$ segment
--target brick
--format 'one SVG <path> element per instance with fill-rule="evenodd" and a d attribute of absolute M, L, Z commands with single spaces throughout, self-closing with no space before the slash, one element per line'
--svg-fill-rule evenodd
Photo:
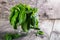
<path fill-rule="evenodd" d="M 50 40 L 60 40 L 60 20 L 55 20 L 54 27 L 52 31 Z"/>
<path fill-rule="evenodd" d="M 52 31 L 52 33 L 50 39 L 51 40 L 60 40 L 60 33 L 56 31 Z"/>
<path fill-rule="evenodd" d="M 40 19 L 60 19 L 60 8 L 59 3 L 60 5 L 60 0 L 49 0 L 45 1 L 41 0 L 43 1 L 39 0 L 38 0 L 37 7 L 39 10 L 38 12 L 40 16 Z M 44 13 L 47 13 L 45 14 L 49 16 L 45 16 L 44 17 Z"/>
<path fill-rule="evenodd" d="M 60 32 L 60 20 L 55 20 L 54 28 L 53 31 L 57 31 Z"/>
<path fill-rule="evenodd" d="M 50 35 L 52 28 L 54 20 L 40 20 L 39 27 L 42 31 L 43 29 L 43 31 L 47 36 L 51 36 Z"/>

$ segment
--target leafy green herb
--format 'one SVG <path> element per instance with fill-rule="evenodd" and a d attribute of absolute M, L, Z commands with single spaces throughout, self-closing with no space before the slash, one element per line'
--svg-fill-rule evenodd
<path fill-rule="evenodd" d="M 37 30 L 37 34 L 41 35 L 45 34 L 43 32 L 39 30 L 38 32 Z"/>
<path fill-rule="evenodd" d="M 31 29 L 40 30 L 40 28 L 38 28 L 38 19 L 36 17 L 37 8 L 33 8 L 28 5 L 22 4 L 17 4 L 19 5 L 15 5 L 15 6 L 11 8 L 10 13 L 11 11 L 10 17 L 9 21 L 10 19 L 10 23 L 14 29 L 17 29 L 18 25 L 19 24 L 24 32 L 28 32 L 30 28 Z M 5 40 L 12 40 L 12 39 L 20 37 L 20 35 L 18 34 L 6 34 L 5 36 Z M 42 35 L 43 35 L 43 32 L 42 31 L 38 31 L 37 34 Z"/>
<path fill-rule="evenodd" d="M 16 34 L 18 33 L 14 34 L 8 33 L 5 35 L 5 40 L 12 40 L 16 38 L 18 38 L 22 35 Z"/>
<path fill-rule="evenodd" d="M 10 34 L 6 34 L 5 36 L 5 40 L 12 40 L 12 38 Z"/>

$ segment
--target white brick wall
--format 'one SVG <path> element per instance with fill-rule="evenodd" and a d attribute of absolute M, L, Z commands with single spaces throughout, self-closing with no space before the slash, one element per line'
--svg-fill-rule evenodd
<path fill-rule="evenodd" d="M 0 0 L 0 30 L 1 32 L 5 32 L 8 31 L 9 32 L 9 30 L 11 30 L 11 31 L 15 31 L 9 27 L 11 27 L 11 25 L 7 25 L 8 24 L 10 23 L 8 22 L 8 17 L 9 17 L 10 11 L 9 11 L 12 6 L 18 4 L 18 3 L 24 3 L 24 4 L 28 4 L 31 5 L 32 7 L 37 7 L 38 8 L 38 12 L 37 13 L 39 14 L 39 20 L 41 20 L 39 21 L 39 28 L 41 28 L 41 29 L 44 32 L 43 39 L 41 35 L 39 37 L 36 37 L 31 31 L 30 35 L 27 35 L 26 37 L 23 37 L 18 39 L 14 39 L 14 40 L 20 40 L 21 39 L 21 40 L 60 40 L 60 0 Z M 3 25 L 6 25 L 6 26 L 3 26 Z M 10 29 L 8 30 L 8 29 Z M 2 26 L 3 26 L 3 27 Z M 7 28 L 6 28 L 7 27 Z"/>

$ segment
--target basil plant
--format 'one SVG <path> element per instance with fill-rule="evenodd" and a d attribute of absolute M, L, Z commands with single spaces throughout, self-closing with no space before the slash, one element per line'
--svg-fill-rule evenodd
<path fill-rule="evenodd" d="M 37 8 L 32 8 L 31 6 L 24 4 L 20 4 L 22 3 L 18 4 L 14 6 L 10 9 L 10 14 L 11 12 L 9 19 L 10 23 L 14 29 L 17 29 L 18 25 L 21 26 L 21 29 L 24 30 L 22 31 L 27 33 L 30 29 L 34 29 L 38 31 L 37 32 L 36 34 L 43 35 L 43 32 L 39 30 L 41 29 L 38 27 L 38 25 L 37 12 Z M 11 35 L 10 34 L 10 36 L 11 36 Z M 14 35 L 14 37 L 15 37 L 15 36 Z"/>

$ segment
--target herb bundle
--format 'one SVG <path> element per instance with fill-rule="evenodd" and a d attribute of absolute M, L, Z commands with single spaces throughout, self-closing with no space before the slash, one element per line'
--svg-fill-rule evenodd
<path fill-rule="evenodd" d="M 28 5 L 23 4 L 19 3 L 21 4 L 15 5 L 15 6 L 11 8 L 10 13 L 11 11 L 10 17 L 9 21 L 10 19 L 10 23 L 14 29 L 17 29 L 18 25 L 21 26 L 21 27 L 24 32 L 28 32 L 31 28 L 32 29 L 38 30 L 37 34 L 42 35 L 44 33 L 41 31 L 40 30 L 38 27 L 38 19 L 36 17 L 37 8 L 33 8 Z M 9 37 L 7 37 L 6 40 L 9 40 L 7 38 Z M 12 37 L 11 35 L 10 39 Z"/>

